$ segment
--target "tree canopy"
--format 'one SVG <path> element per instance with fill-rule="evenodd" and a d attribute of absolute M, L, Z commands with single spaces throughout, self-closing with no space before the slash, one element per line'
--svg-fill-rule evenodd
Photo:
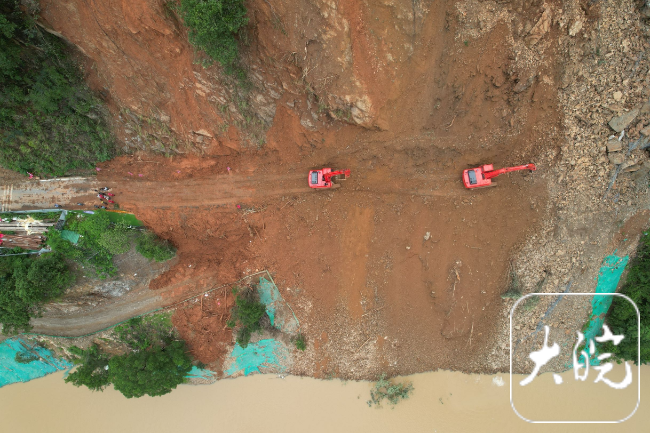
<path fill-rule="evenodd" d="M 77 68 L 68 56 L 70 49 L 59 39 L 41 29 L 33 17 L 21 9 L 19 0 L 4 0 L 0 5 L 0 165 L 24 174 L 30 172 L 39 175 L 63 175 L 71 171 L 92 168 L 96 162 L 109 159 L 115 152 L 115 145 L 107 127 L 104 108 L 85 85 Z"/>
<path fill-rule="evenodd" d="M 181 0 L 180 13 L 189 30 L 189 39 L 192 44 L 201 49 L 209 56 L 217 61 L 229 71 L 238 58 L 238 48 L 235 36 L 241 27 L 246 25 L 248 21 L 243 0 Z"/>
<path fill-rule="evenodd" d="M 151 316 L 134 318 L 114 328 L 114 336 L 127 347 L 124 354 L 115 356 L 103 353 L 96 344 L 85 350 L 74 347 L 70 350 L 76 356 L 74 360 L 79 366 L 65 381 L 76 386 L 86 386 L 92 390 L 102 390 L 110 384 L 128 398 L 139 397 L 146 395 L 157 396 L 167 394 L 181 384 L 192 367 L 192 360 L 187 352 L 185 342 L 174 338 L 169 315 L 159 314 Z"/>
<path fill-rule="evenodd" d="M 55 253 L 51 253 L 37 257 L 25 255 L 11 256 L 0 256 L 0 322 L 3 326 L 3 333 L 11 333 L 30 329 L 29 320 L 37 315 L 42 304 L 61 296 L 70 285 L 74 279 L 62 255 Z"/>
<path fill-rule="evenodd" d="M 116 390 L 120 391 L 126 398 L 139 397 L 144 395 L 159 396 L 170 392 L 185 381 L 185 377 L 192 367 L 191 360 L 186 353 L 184 341 L 172 341 L 165 346 L 155 346 L 146 351 L 133 352 L 123 355 L 113 357 L 109 362 L 109 377 Z"/>

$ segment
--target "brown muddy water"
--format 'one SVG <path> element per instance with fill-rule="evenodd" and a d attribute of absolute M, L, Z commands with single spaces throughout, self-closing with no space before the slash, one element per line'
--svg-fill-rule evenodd
<path fill-rule="evenodd" d="M 261 375 L 221 381 L 213 385 L 197 386 L 183 385 L 168 395 L 154 398 L 126 399 L 112 388 L 96 394 L 64 383 L 60 372 L 28 383 L 11 385 L 0 389 L 0 431 L 16 433 L 23 432 L 112 432 L 265 432 L 326 432 L 330 433 L 359 432 L 578 432 L 614 432 L 638 433 L 650 431 L 650 413 L 641 403 L 635 415 L 622 424 L 594 425 L 541 425 L 529 424 L 518 417 L 510 407 L 509 375 L 467 375 L 460 373 L 440 371 L 409 376 L 415 388 L 412 397 L 394 407 L 369 408 L 367 404 L 371 383 L 328 381 L 294 377 L 279 378 L 274 375 Z M 633 368 L 635 381 L 624 390 L 616 391 L 601 383 L 575 382 L 572 370 L 563 374 L 564 383 L 556 386 L 550 373 L 538 376 L 527 388 L 516 388 L 524 376 L 513 376 L 516 408 L 527 416 L 583 416 L 594 420 L 627 416 L 635 407 L 638 389 L 637 370 Z M 642 383 L 641 394 L 647 396 L 650 389 L 650 366 L 641 368 Z M 618 367 L 607 376 L 616 381 L 623 380 L 624 370 Z M 592 370 L 590 378 L 592 382 L 596 375 Z"/>

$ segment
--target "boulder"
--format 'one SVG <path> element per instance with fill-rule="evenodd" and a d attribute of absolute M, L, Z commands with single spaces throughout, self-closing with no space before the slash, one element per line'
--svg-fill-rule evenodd
<path fill-rule="evenodd" d="M 616 152 L 622 150 L 622 142 L 615 138 L 610 138 L 612 139 L 609 139 L 606 146 L 607 148 L 607 152 L 609 153 Z"/>
<path fill-rule="evenodd" d="M 623 163 L 625 158 L 623 153 L 617 152 L 608 155 L 610 163 L 617 165 L 619 165 Z"/>
<path fill-rule="evenodd" d="M 610 120 L 609 125 L 614 131 L 619 132 L 623 131 L 639 114 L 639 110 L 640 109 L 636 108 L 632 110 L 619 116 L 615 117 Z"/>

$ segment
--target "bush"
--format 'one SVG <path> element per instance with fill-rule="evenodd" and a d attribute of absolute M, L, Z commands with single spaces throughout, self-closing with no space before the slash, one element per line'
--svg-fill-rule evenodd
<path fill-rule="evenodd" d="M 123 222 L 119 222 L 114 224 L 111 230 L 103 232 L 99 235 L 98 243 L 108 251 L 112 255 L 122 254 L 129 251 L 131 244 L 129 235 L 128 226 Z"/>
<path fill-rule="evenodd" d="M 202 50 L 213 59 L 218 61 L 229 73 L 234 71 L 233 67 L 238 57 L 238 48 L 235 36 L 242 26 L 247 25 L 246 10 L 243 0 L 181 0 L 180 13 L 186 25 L 189 29 L 189 39 L 191 44 Z"/>
<path fill-rule="evenodd" d="M 30 319 L 37 316 L 42 304 L 58 297 L 68 288 L 74 279 L 62 255 L 55 253 L 38 257 L 28 256 L 0 256 L 0 322 L 3 326 L 2 332 L 6 334 L 30 329 Z"/>
<path fill-rule="evenodd" d="M 384 372 L 371 390 L 371 400 L 366 401 L 370 407 L 373 403 L 379 407 L 385 398 L 390 404 L 395 405 L 400 401 L 408 398 L 413 390 L 413 387 L 411 383 L 403 383 L 393 384 L 386 379 L 386 375 Z"/>
<path fill-rule="evenodd" d="M 0 165 L 25 174 L 29 172 L 43 176 L 63 175 L 74 170 L 92 168 L 96 162 L 110 159 L 115 153 L 115 145 L 104 119 L 103 108 L 84 83 L 78 70 L 67 57 L 67 48 L 62 41 L 39 28 L 32 17 L 21 10 L 19 0 L 5 0 L 0 7 Z"/>
<path fill-rule="evenodd" d="M 26 351 L 20 351 L 16 353 L 15 357 L 15 361 L 22 364 L 28 364 L 39 359 L 40 358 L 37 354 L 24 350 Z"/>
<path fill-rule="evenodd" d="M 635 302 L 641 314 L 641 340 L 640 344 L 641 350 L 641 364 L 647 364 L 650 360 L 650 237 L 646 231 L 640 240 L 636 256 L 631 261 L 625 283 L 621 289 L 620 293 L 625 294 Z M 626 337 L 616 346 L 610 342 L 604 343 L 602 352 L 611 353 L 618 362 L 628 360 L 638 362 L 637 355 L 638 344 L 637 337 L 638 331 L 637 314 L 635 308 L 626 300 L 615 296 L 605 320 L 615 335 L 622 335 Z"/>
<path fill-rule="evenodd" d="M 146 258 L 160 262 L 168 260 L 174 257 L 175 253 L 174 247 L 167 241 L 160 240 L 153 232 L 143 232 L 138 238 L 136 244 L 136 251 Z"/>
<path fill-rule="evenodd" d="M 298 350 L 304 351 L 306 348 L 306 341 L 305 336 L 301 333 L 299 333 L 296 337 L 295 341 L 295 345 Z"/>
<path fill-rule="evenodd" d="M 126 344 L 133 350 L 145 350 L 153 345 L 163 345 L 166 340 L 171 337 L 172 329 L 170 314 L 157 314 L 152 316 L 132 318 L 123 324 L 116 326 L 114 331 L 120 341 Z"/>
<path fill-rule="evenodd" d="M 260 322 L 266 314 L 266 309 L 265 305 L 258 301 L 253 290 L 248 289 L 238 294 L 235 303 L 236 304 L 232 311 L 231 318 L 227 324 L 231 328 L 239 325 L 240 327 L 237 333 L 236 341 L 242 348 L 246 348 L 249 342 L 253 332 L 260 331 L 262 328 Z"/>

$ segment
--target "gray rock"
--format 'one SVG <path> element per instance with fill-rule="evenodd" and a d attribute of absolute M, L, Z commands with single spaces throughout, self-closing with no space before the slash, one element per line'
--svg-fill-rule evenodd
<path fill-rule="evenodd" d="M 640 130 L 640 133 L 647 137 L 650 136 L 650 125 L 649 125 L 644 128 Z"/>
<path fill-rule="evenodd" d="M 639 163 L 635 164 L 633 164 L 628 166 L 623 169 L 624 172 L 634 172 L 640 169 L 643 166 Z"/>
<path fill-rule="evenodd" d="M 643 104 L 640 110 L 641 115 L 642 114 L 646 114 L 650 113 L 650 101 L 648 101 Z"/>
<path fill-rule="evenodd" d="M 610 163 L 617 165 L 619 165 L 623 163 L 625 158 L 623 154 L 618 152 L 614 153 L 612 153 L 608 155 Z"/>
<path fill-rule="evenodd" d="M 523 79 L 518 82 L 512 90 L 516 93 L 520 93 L 529 88 L 532 84 L 534 82 L 535 76 L 530 76 L 527 80 L 523 80 Z"/>
<path fill-rule="evenodd" d="M 639 114 L 639 110 L 640 109 L 636 108 L 632 110 L 619 116 L 615 117 L 610 120 L 609 125 L 614 131 L 619 132 L 623 131 Z"/>
<path fill-rule="evenodd" d="M 613 138 L 607 141 L 607 149 L 608 153 L 615 152 L 622 150 L 622 142 L 615 138 Z"/>

